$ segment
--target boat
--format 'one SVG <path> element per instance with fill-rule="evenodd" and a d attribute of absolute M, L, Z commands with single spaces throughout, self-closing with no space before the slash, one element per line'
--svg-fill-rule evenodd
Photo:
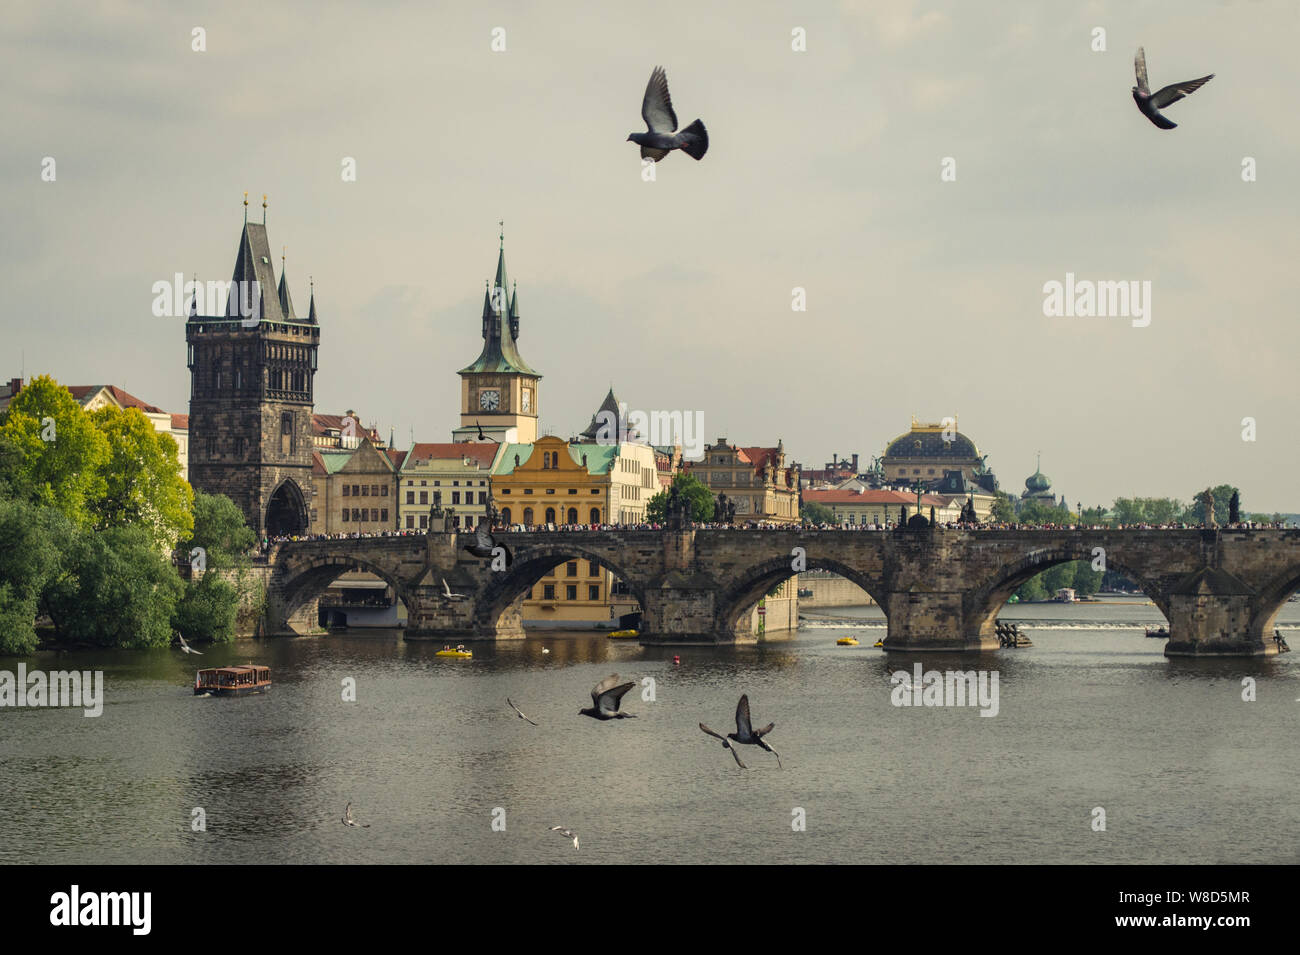
<path fill-rule="evenodd" d="M 608 639 L 628 639 L 638 637 L 639 631 L 635 629 L 625 629 L 608 633 Z"/>
<path fill-rule="evenodd" d="M 196 672 L 194 687 L 194 695 L 237 696 L 264 692 L 271 686 L 270 669 L 266 666 L 249 664 L 201 669 Z"/>
<path fill-rule="evenodd" d="M 1146 637 L 1164 639 L 1169 637 L 1169 632 L 1164 626 L 1157 629 L 1147 628 L 1145 632 Z"/>
<path fill-rule="evenodd" d="M 859 645 L 859 640 L 852 636 L 846 636 L 840 638 L 836 641 L 837 645 L 848 646 L 855 646 Z"/>
<path fill-rule="evenodd" d="M 873 645 L 874 648 L 883 648 L 884 644 L 883 640 L 877 640 Z"/>
<path fill-rule="evenodd" d="M 455 648 L 446 646 L 434 655 L 440 657 L 463 659 L 468 659 L 472 658 L 472 651 L 468 650 L 462 645 L 459 645 Z"/>

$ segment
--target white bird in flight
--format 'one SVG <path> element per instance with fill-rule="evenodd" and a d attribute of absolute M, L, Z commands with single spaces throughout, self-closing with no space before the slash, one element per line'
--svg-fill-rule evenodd
<path fill-rule="evenodd" d="M 508 698 L 507 699 L 508 704 L 512 707 L 519 717 L 532 725 L 536 726 L 539 725 L 528 717 Z"/>
<path fill-rule="evenodd" d="M 350 802 L 348 802 L 345 809 L 345 813 L 341 820 L 344 825 L 350 827 L 355 827 L 370 828 L 369 824 L 361 824 L 354 820 Z"/>
<path fill-rule="evenodd" d="M 458 593 L 453 593 L 450 588 L 445 578 L 442 578 L 443 590 L 443 595 L 445 599 L 456 601 L 467 599 L 467 595 Z"/>
<path fill-rule="evenodd" d="M 575 831 L 559 826 L 552 826 L 549 831 L 554 831 L 559 833 L 567 838 L 572 838 L 574 849 L 580 849 L 578 835 Z"/>
<path fill-rule="evenodd" d="M 197 651 L 189 646 L 181 634 L 177 633 L 181 648 L 186 654 L 203 655 L 201 651 Z"/>

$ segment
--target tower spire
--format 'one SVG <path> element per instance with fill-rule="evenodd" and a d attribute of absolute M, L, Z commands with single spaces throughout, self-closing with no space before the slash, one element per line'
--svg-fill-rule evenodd
<path fill-rule="evenodd" d="M 244 222 L 247 226 L 248 206 L 248 192 L 244 191 L 243 195 L 244 195 L 243 203 L 244 209 Z"/>

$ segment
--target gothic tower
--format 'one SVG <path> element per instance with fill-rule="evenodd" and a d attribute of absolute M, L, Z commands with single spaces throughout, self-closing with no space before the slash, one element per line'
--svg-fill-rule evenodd
<path fill-rule="evenodd" d="M 250 528 L 268 536 L 303 534 L 310 528 L 313 504 L 312 455 L 313 380 L 316 371 L 319 334 L 313 287 L 307 318 L 295 314 L 283 268 L 277 288 L 265 224 L 266 201 L 263 196 L 263 223 L 248 223 L 245 197 L 245 220 L 224 313 L 217 297 L 215 315 L 201 315 L 197 289 L 186 326 L 187 364 L 191 371 L 189 480 L 196 490 L 228 495 L 243 512 Z"/>
<path fill-rule="evenodd" d="M 473 363 L 459 371 L 462 381 L 462 401 L 461 426 L 453 431 L 453 441 L 475 441 L 480 434 L 498 442 L 533 443 L 537 437 L 538 403 L 538 382 L 542 376 L 532 369 L 520 356 L 517 345 L 519 334 L 519 303 L 517 291 L 509 285 L 504 258 L 504 240 L 502 232 L 496 276 L 485 290 L 481 332 L 484 343 L 481 353 Z"/>

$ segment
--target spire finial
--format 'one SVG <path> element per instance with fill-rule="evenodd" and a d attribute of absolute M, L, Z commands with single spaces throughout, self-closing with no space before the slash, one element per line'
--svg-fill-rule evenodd
<path fill-rule="evenodd" d="M 287 246 L 282 246 L 282 276 L 284 271 L 287 248 Z"/>
<path fill-rule="evenodd" d="M 500 235 L 499 233 L 500 245 L 500 250 L 503 251 L 504 243 L 504 221 L 499 219 Z"/>
<path fill-rule="evenodd" d="M 244 208 L 244 221 L 247 225 L 248 203 L 248 192 L 244 190 L 244 198 L 243 202 Z"/>
<path fill-rule="evenodd" d="M 263 194 L 262 198 L 263 218 L 262 224 L 265 225 L 266 221 L 267 199 L 267 194 Z"/>

